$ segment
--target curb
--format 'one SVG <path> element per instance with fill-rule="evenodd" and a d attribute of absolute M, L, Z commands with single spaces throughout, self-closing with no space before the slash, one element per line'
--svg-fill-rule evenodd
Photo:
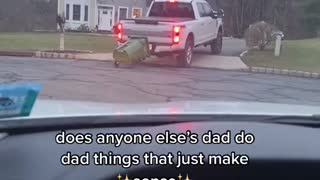
<path fill-rule="evenodd" d="M 264 74 L 279 75 L 293 77 L 305 78 L 314 79 L 320 79 L 320 73 L 316 73 L 301 71 L 296 70 L 280 69 L 271 68 L 257 67 L 249 67 L 246 69 L 240 69 L 240 71 L 245 72 L 255 73 Z M 250 51 L 248 50 L 241 52 L 240 57 L 241 61 L 243 61 L 241 58 Z"/>
<path fill-rule="evenodd" d="M 256 67 L 250 67 L 247 69 L 242 69 L 239 71 L 246 72 L 256 73 L 263 74 L 281 75 L 287 76 L 296 77 L 304 78 L 315 79 L 320 79 L 320 73 L 315 73 L 300 71 L 295 70 L 279 69 L 270 68 Z"/>
<path fill-rule="evenodd" d="M 33 57 L 35 53 L 33 52 L 22 52 L 6 51 L 0 51 L 0 56 L 8 56 L 23 57 Z"/>
<path fill-rule="evenodd" d="M 114 60 L 104 59 L 97 59 L 81 57 L 81 55 L 73 53 L 59 53 L 45 52 L 41 52 L 39 51 L 35 53 L 33 57 L 39 58 L 54 59 L 66 59 L 71 60 L 88 61 L 112 61 Z"/>
<path fill-rule="evenodd" d="M 34 57 L 43 58 L 59 59 L 70 59 L 74 60 L 76 59 L 76 55 L 75 54 L 67 53 L 59 53 L 43 52 L 38 52 L 40 51 L 34 53 Z"/>
<path fill-rule="evenodd" d="M 249 52 L 248 51 L 248 50 L 245 51 L 240 54 L 240 57 L 242 57 Z"/>

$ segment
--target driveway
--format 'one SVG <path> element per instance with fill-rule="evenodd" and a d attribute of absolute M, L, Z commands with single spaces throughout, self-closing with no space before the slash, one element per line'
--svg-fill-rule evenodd
<path fill-rule="evenodd" d="M 210 46 L 204 47 L 202 46 L 195 49 L 195 53 L 193 62 L 192 67 L 204 68 L 223 69 L 244 69 L 248 67 L 243 63 L 239 57 L 242 52 L 246 50 L 245 41 L 240 39 L 230 38 L 225 38 L 222 53 L 219 55 L 210 55 Z M 148 64 L 159 65 L 172 66 L 176 66 L 177 62 L 173 57 L 164 57 L 162 58 L 152 57 L 144 62 Z M 111 53 L 107 54 L 81 54 L 77 55 L 77 59 L 93 59 L 105 61 L 113 61 L 113 57 Z"/>
<path fill-rule="evenodd" d="M 229 38 L 225 38 L 222 53 L 219 55 L 211 55 L 210 52 L 210 47 L 208 46 L 206 47 L 202 46 L 195 49 L 195 53 L 192 65 L 192 67 L 208 68 L 221 69 L 243 69 L 248 67 L 243 63 L 239 57 L 242 52 L 246 50 L 246 48 L 245 41 L 241 39 Z M 172 57 L 168 57 L 160 58 L 153 57 L 146 62 L 148 63 L 160 65 L 164 65 L 175 66 L 176 62 Z"/>
<path fill-rule="evenodd" d="M 221 56 L 236 56 L 238 57 L 241 53 L 247 49 L 245 41 L 243 39 L 239 39 L 233 38 L 225 37 L 223 42 L 223 44 L 224 42 L 222 51 Z M 196 49 L 196 51 L 197 54 L 203 54 L 201 55 L 209 54 L 209 51 L 210 47 L 204 47 L 202 46 Z"/>

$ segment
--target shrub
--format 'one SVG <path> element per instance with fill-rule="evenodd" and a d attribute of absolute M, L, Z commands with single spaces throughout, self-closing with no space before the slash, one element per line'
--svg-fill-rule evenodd
<path fill-rule="evenodd" d="M 245 34 L 245 37 L 246 43 L 249 48 L 257 47 L 261 50 L 264 50 L 267 45 L 274 40 L 272 35 L 275 30 L 276 32 L 276 28 L 273 26 L 263 21 L 250 25 L 250 27 L 246 30 Z"/>
<path fill-rule="evenodd" d="M 81 24 L 77 29 L 77 31 L 87 33 L 91 32 L 89 27 L 85 24 Z"/>

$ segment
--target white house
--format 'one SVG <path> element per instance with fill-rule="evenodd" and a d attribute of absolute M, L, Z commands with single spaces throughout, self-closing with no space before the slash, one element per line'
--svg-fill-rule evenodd
<path fill-rule="evenodd" d="M 85 25 L 92 29 L 98 28 L 98 30 L 105 31 L 111 31 L 113 26 L 121 19 L 143 16 L 147 10 L 147 5 L 146 0 L 58 0 L 58 14 L 61 14 L 65 16 L 66 20 L 65 28 L 75 30 L 81 25 Z"/>

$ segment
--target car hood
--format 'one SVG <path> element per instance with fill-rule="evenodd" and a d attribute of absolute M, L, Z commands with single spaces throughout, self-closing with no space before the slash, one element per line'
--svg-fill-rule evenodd
<path fill-rule="evenodd" d="M 189 115 L 206 115 L 210 114 L 219 115 L 270 115 L 283 116 L 281 115 L 290 116 L 312 116 L 320 113 L 320 107 L 295 105 L 248 102 L 222 102 L 200 101 L 187 101 L 163 103 L 143 104 L 115 104 L 87 102 L 69 101 L 38 100 L 35 104 L 30 116 L 31 117 L 72 117 L 85 116 L 108 115 L 166 115 L 170 114 Z"/>

